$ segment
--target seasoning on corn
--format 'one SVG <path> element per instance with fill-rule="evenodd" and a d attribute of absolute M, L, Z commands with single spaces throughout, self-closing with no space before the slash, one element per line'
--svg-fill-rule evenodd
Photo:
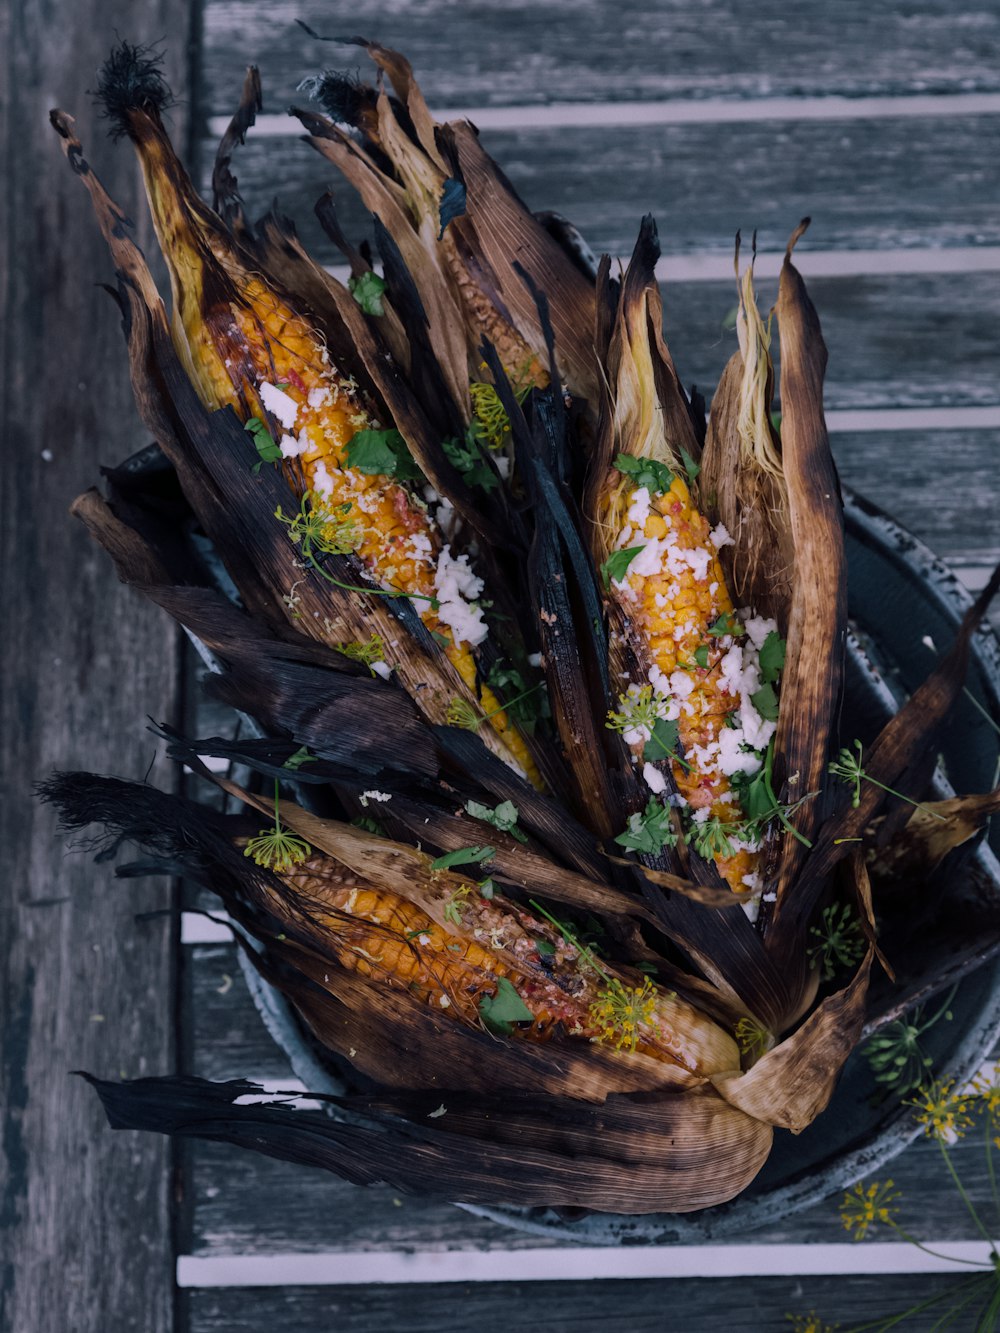
<path fill-rule="evenodd" d="M 367 884 L 329 856 L 319 853 L 281 876 L 316 925 L 326 933 L 325 945 L 343 967 L 407 991 L 456 1020 L 489 1025 L 489 1005 L 506 992 L 519 1016 L 501 1027 L 502 1035 L 540 1041 L 562 1035 L 636 1052 L 700 1075 L 739 1066 L 738 1048 L 727 1033 L 679 998 L 644 978 L 637 986 L 627 985 L 587 949 L 517 904 L 496 895 L 489 900 L 454 874 L 440 877 L 450 887 L 442 925 L 423 907 L 399 894 Z"/>
<path fill-rule="evenodd" d="M 689 840 L 707 851 L 732 889 L 743 892 L 759 888 L 759 842 L 734 828 L 745 818 L 731 780 L 735 774 L 756 774 L 777 724 L 762 717 L 752 699 L 761 686 L 755 655 L 774 623 L 735 615 L 717 553 L 731 539 L 722 525 L 713 529 L 694 505 L 687 481 L 676 475 L 660 478 L 667 488 L 659 492 L 654 485 L 628 489 L 622 504 L 626 518 L 613 543 L 613 550 L 637 550 L 621 577 L 609 579 L 612 592 L 639 632 L 649 657 L 647 684 L 632 683 L 619 701 L 621 712 L 612 716 L 638 761 L 659 718 L 675 723 L 683 754 L 671 756 L 672 773 L 684 804 Z M 666 785 L 655 765 L 645 764 L 644 777 L 654 794 Z M 714 820 L 715 836 L 703 827 Z"/>

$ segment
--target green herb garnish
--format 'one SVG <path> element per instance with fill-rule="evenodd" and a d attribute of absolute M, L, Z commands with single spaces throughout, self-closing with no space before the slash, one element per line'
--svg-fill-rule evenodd
<path fill-rule="evenodd" d="M 636 488 L 645 488 L 651 493 L 667 493 L 674 478 L 673 472 L 664 464 L 654 459 L 645 457 L 636 457 L 620 452 L 615 458 L 613 466 L 620 472 L 630 477 Z"/>
<path fill-rule="evenodd" d="M 365 313 L 372 316 L 380 317 L 384 315 L 384 308 L 382 297 L 387 285 L 384 279 L 369 270 L 359 278 L 348 278 L 348 287 L 355 300 Z"/>
<path fill-rule="evenodd" d="M 358 431 L 348 442 L 346 448 L 348 465 L 367 475 L 382 475 L 392 477 L 399 481 L 422 480 L 422 474 L 413 459 L 400 432 L 394 429 Z"/>
<path fill-rule="evenodd" d="M 492 808 L 478 802 L 470 800 L 465 803 L 465 811 L 474 818 L 490 824 L 498 830 L 509 834 L 522 843 L 527 843 L 527 837 L 517 826 L 519 814 L 517 806 L 509 799 Z"/>
<path fill-rule="evenodd" d="M 638 546 L 632 548 L 622 549 L 612 552 L 600 566 L 600 570 L 604 588 L 609 589 L 611 580 L 622 582 L 631 563 L 645 547 Z"/>
<path fill-rule="evenodd" d="M 505 976 L 497 980 L 497 990 L 494 996 L 482 996 L 478 1007 L 480 1016 L 487 1029 L 497 1034 L 506 1035 L 512 1031 L 512 1025 L 517 1022 L 534 1022 L 534 1016 L 528 1008 L 511 982 Z"/>
<path fill-rule="evenodd" d="M 786 648 L 785 640 L 780 637 L 776 631 L 770 631 L 764 640 L 759 653 L 759 662 L 762 681 L 768 685 L 776 681 L 785 664 Z"/>
<path fill-rule="evenodd" d="M 264 463 L 280 463 L 283 457 L 280 447 L 276 444 L 265 423 L 261 418 L 254 416 L 245 423 L 244 430 L 250 434 L 259 457 L 259 461 L 255 464 L 252 470 L 256 476 Z"/>
<path fill-rule="evenodd" d="M 627 850 L 655 856 L 666 846 L 675 847 L 679 838 L 673 827 L 671 809 L 651 797 L 643 813 L 635 813 L 630 816 L 626 830 L 615 838 L 615 842 Z"/>
<path fill-rule="evenodd" d="M 464 847 L 440 856 L 431 862 L 431 870 L 449 869 L 456 866 L 479 863 L 490 860 L 495 854 L 495 847 L 483 845 Z"/>

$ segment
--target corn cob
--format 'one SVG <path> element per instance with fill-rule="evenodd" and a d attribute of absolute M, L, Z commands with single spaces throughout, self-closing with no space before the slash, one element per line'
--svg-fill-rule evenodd
<path fill-rule="evenodd" d="M 437 922 L 424 908 L 396 893 L 364 883 L 325 854 L 315 854 L 282 877 L 325 935 L 324 944 L 344 967 L 410 993 L 457 1019 L 480 1024 L 483 1002 L 497 998 L 502 979 L 510 983 L 524 1007 L 524 1020 L 512 1023 L 508 1036 L 542 1042 L 559 1035 L 630 1050 L 699 1074 L 739 1066 L 738 1050 L 730 1037 L 693 1008 L 645 978 L 636 986 L 627 985 L 586 948 L 513 902 L 499 897 L 483 899 L 476 886 L 448 876 L 456 886 L 445 909 L 445 926 Z"/>
<path fill-rule="evenodd" d="M 765 748 L 775 727 L 759 717 L 748 698 L 759 683 L 738 641 L 745 629 L 735 614 L 717 552 L 730 538 L 722 525 L 713 530 L 694 504 L 688 484 L 681 476 L 673 476 L 666 490 L 653 498 L 648 487 L 625 488 L 625 521 L 613 545 L 618 551 L 643 546 L 620 580 L 610 580 L 615 596 L 641 635 L 649 658 L 648 686 L 630 685 L 615 716 L 636 756 L 642 751 L 657 717 L 676 723 L 683 756 L 670 760 L 674 779 L 687 808 L 692 836 L 711 820 L 721 827 L 711 854 L 720 872 L 734 890 L 757 889 L 759 856 L 756 839 L 743 837 L 732 827 L 742 820 L 741 805 L 730 779 L 735 772 L 757 772 L 761 761 L 741 747 Z M 755 644 L 774 627 L 769 621 L 749 621 Z M 651 764 L 643 771 L 653 791 L 663 790 L 663 778 Z"/>
<path fill-rule="evenodd" d="M 250 425 L 272 418 L 281 429 L 263 437 L 280 450 L 284 474 L 302 501 L 322 550 L 356 554 L 381 586 L 408 593 L 427 628 L 444 640 L 445 653 L 518 766 L 538 785 L 537 769 L 521 736 L 487 685 L 478 689 L 473 651 L 488 631 L 475 599 L 483 586 L 463 556 L 454 559 L 428 509 L 388 475 L 366 473 L 350 464 L 348 446 L 359 433 L 381 429 L 372 406 L 353 379 L 332 365 L 320 331 L 259 273 L 222 223 L 198 198 L 159 121 L 145 111 L 133 111 L 127 123 L 139 155 L 154 222 L 169 269 L 174 300 L 173 333 L 179 355 L 206 406 L 213 410 L 228 406 Z M 393 644 L 383 645 L 389 662 L 373 664 L 384 675 L 393 663 Z M 301 524 L 286 516 L 295 537 Z"/>

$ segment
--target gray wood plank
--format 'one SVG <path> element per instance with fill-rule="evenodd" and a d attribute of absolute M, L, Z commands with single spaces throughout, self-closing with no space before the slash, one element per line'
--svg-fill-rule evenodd
<path fill-rule="evenodd" d="M 756 227 L 761 250 L 782 251 L 792 228 L 807 214 L 814 222 L 800 249 L 883 249 L 1000 243 L 1000 177 L 994 168 L 1000 143 L 1000 117 L 972 116 L 933 120 L 892 119 L 833 122 L 772 121 L 737 125 L 709 124 L 566 130 L 482 131 L 482 140 L 531 209 L 554 209 L 573 219 L 597 253 L 629 254 L 642 214 L 655 213 L 665 254 L 708 252 L 731 256 L 735 232 L 740 228 L 747 239 Z M 234 166 L 252 213 L 265 212 L 275 198 L 298 222 L 304 242 L 327 262 L 340 262 L 312 215 L 315 201 L 338 177 L 332 166 L 294 133 L 299 122 L 289 119 L 290 138 L 249 137 Z M 370 230 L 360 204 L 344 185 L 335 193 L 347 234 L 358 239 Z M 203 189 L 208 190 L 215 140 L 202 143 Z M 272 111 L 283 109 L 268 88 L 265 66 L 265 96 Z"/>
<path fill-rule="evenodd" d="M 0 804 L 0 834 L 6 854 L 0 894 L 0 1231 L 0 1328 L 38 1333 L 102 1327 L 163 1333 L 173 1328 L 169 1144 L 152 1137 L 110 1133 L 96 1098 L 70 1071 L 82 1067 L 110 1077 L 166 1072 L 172 1063 L 172 930 L 169 916 L 136 923 L 135 912 L 171 906 L 171 891 L 161 880 L 124 890 L 87 856 L 68 856 L 51 812 L 34 801 L 30 785 L 56 768 L 86 767 L 141 778 L 155 750 L 145 728 L 145 714 L 172 715 L 177 687 L 175 632 L 160 613 L 120 587 L 110 563 L 66 512 L 70 499 L 98 479 L 98 470 L 145 442 L 132 402 L 118 312 L 96 283 L 113 275 L 85 193 L 67 166 L 45 114 L 55 97 L 78 116 L 80 132 L 126 211 L 137 214 L 138 176 L 128 151 L 111 152 L 91 101 L 96 69 L 121 28 L 139 41 L 173 33 L 168 72 L 183 94 L 190 8 L 186 0 L 154 0 L 138 15 L 125 3 L 44 4 L 27 0 L 0 13 L 6 77 L 0 83 L 5 207 L 0 232 L 0 272 L 3 276 L 0 363 L 5 414 L 1 574 L 4 615 L 0 657 L 0 731 L 5 798 Z"/>
<path fill-rule="evenodd" d="M 452 1206 L 399 1196 L 389 1188 L 360 1189 L 327 1173 L 244 1153 L 225 1144 L 192 1144 L 189 1251 L 200 1255 L 340 1251 L 397 1251 L 401 1249 L 518 1249 L 548 1243 L 473 1217 Z M 243 983 L 234 946 L 193 946 L 188 956 L 184 1005 L 193 1022 L 194 1073 L 216 1080 L 239 1077 L 273 1080 L 279 1085 L 295 1078 L 286 1057 L 270 1039 Z M 936 1143 L 919 1140 L 880 1175 L 892 1177 L 903 1195 L 906 1226 L 923 1239 L 970 1239 L 970 1223 L 957 1194 L 947 1178 Z M 846 1238 L 838 1215 L 839 1194 L 777 1225 L 753 1232 L 753 1243 L 838 1242 Z M 988 1213 L 992 1212 L 989 1183 L 982 1169 L 982 1143 L 978 1138 L 962 1140 L 954 1149 L 954 1160 L 972 1199 Z M 729 1243 L 751 1239 L 741 1235 Z"/>
<path fill-rule="evenodd" d="M 827 410 L 988 405 L 998 403 L 996 319 L 1000 303 L 1000 284 L 980 275 L 877 276 L 809 279 L 808 258 L 803 254 L 800 265 L 820 319 L 829 354 L 824 400 Z M 666 336 L 684 384 L 695 382 L 709 394 L 736 345 L 735 332 L 723 331 L 722 324 L 733 308 L 733 290 L 721 283 L 669 283 L 664 290 Z M 765 279 L 758 284 L 758 300 L 765 313 L 776 297 L 777 282 Z"/>
<path fill-rule="evenodd" d="M 942 430 L 925 432 L 834 433 L 831 441 L 835 460 L 843 481 L 880 505 L 944 559 L 957 565 L 988 565 L 1000 559 L 1000 484 L 1000 431 L 977 430 L 959 431 Z"/>
<path fill-rule="evenodd" d="M 185 1294 L 192 1333 L 245 1333 L 250 1309 L 255 1327 L 266 1327 L 272 1322 L 302 1333 L 369 1333 L 373 1330 L 407 1329 L 407 1333 L 520 1333 L 571 1333 L 627 1330 L 631 1333 L 756 1333 L 793 1333 L 787 1314 L 816 1310 L 829 1322 L 845 1329 L 905 1310 L 917 1302 L 940 1294 L 941 1307 L 903 1323 L 907 1333 L 928 1333 L 951 1301 L 961 1298 L 963 1278 L 937 1275 L 916 1277 L 788 1278 L 491 1283 L 391 1286 L 200 1290 Z M 954 1326 L 971 1331 L 972 1321 Z"/>
<path fill-rule="evenodd" d="M 693 6 L 681 0 L 628 0 L 614 4 L 565 0 L 426 0 L 418 5 L 378 0 L 361 10 L 340 0 L 282 0 L 264 6 L 257 0 L 208 0 L 205 10 L 205 75 L 201 105 L 212 114 L 226 114 L 234 102 L 246 62 L 259 62 L 276 106 L 290 98 L 298 80 L 324 66 L 353 67 L 366 64 L 353 49 L 316 43 L 294 25 L 299 17 L 325 36 L 362 33 L 406 52 L 429 98 L 437 105 L 482 105 L 661 98 L 935 92 L 998 89 L 1000 80 L 995 55 L 1000 32 L 1000 13 L 987 4 L 958 18 L 947 0 L 920 0 L 903 8 L 848 0 L 833 7 L 814 2 L 791 19 L 781 0 L 762 0 L 750 14 L 735 0 L 712 0 Z"/>
<path fill-rule="evenodd" d="M 225 1145 L 198 1144 L 193 1151 L 194 1183 L 190 1253 L 202 1256 L 234 1254 L 472 1250 L 508 1250 L 565 1245 L 559 1238 L 542 1238 L 473 1217 L 455 1206 L 402 1196 L 385 1187 L 360 1189 L 321 1171 L 304 1170 L 287 1163 L 252 1156 Z M 975 1238 L 970 1220 L 947 1176 L 936 1144 L 920 1140 L 876 1177 L 892 1179 L 903 1194 L 903 1221 L 910 1233 L 925 1241 L 967 1241 Z M 751 1243 L 762 1246 L 808 1243 L 841 1243 L 849 1239 L 839 1219 L 840 1193 L 774 1225 L 719 1241 L 719 1245 Z M 975 1205 L 991 1216 L 989 1186 L 982 1168 L 983 1148 L 979 1138 L 957 1144 L 953 1159 Z M 886 1231 L 878 1239 L 893 1239 Z"/>

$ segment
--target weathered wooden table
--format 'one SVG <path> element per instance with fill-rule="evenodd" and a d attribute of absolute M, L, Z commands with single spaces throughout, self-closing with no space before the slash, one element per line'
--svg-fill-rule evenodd
<path fill-rule="evenodd" d="M 780 1330 L 786 1312 L 816 1310 L 847 1328 L 957 1282 L 952 1274 L 886 1276 L 881 1266 L 915 1266 L 913 1250 L 833 1249 L 844 1239 L 833 1200 L 774 1229 L 703 1249 L 584 1251 L 504 1230 L 454 1209 L 346 1186 L 329 1177 L 213 1145 L 176 1150 L 159 1138 L 112 1133 L 73 1068 L 126 1077 L 177 1070 L 290 1085 L 291 1071 L 252 1007 L 231 944 L 201 940 L 174 888 L 160 881 L 114 886 L 109 869 L 67 853 L 28 788 L 54 767 L 84 767 L 141 778 L 157 755 L 144 716 L 191 721 L 195 678 L 172 625 L 118 586 L 109 564 L 64 513 L 70 499 L 143 439 L 132 405 L 115 310 L 95 284 L 111 274 L 85 200 L 46 125 L 50 105 L 74 111 L 91 161 L 135 217 L 146 251 L 154 250 L 130 152 L 105 142 L 87 91 L 116 31 L 138 42 L 161 38 L 179 100 L 173 124 L 203 175 L 220 119 L 229 116 L 247 62 L 261 65 L 267 112 L 283 112 L 300 78 L 325 64 L 361 65 L 356 53 L 315 42 L 293 24 L 299 16 L 324 33 L 364 32 L 407 51 L 433 107 L 466 110 L 531 205 L 571 215 L 597 249 L 627 255 L 640 213 L 653 209 L 663 238 L 667 334 L 683 377 L 709 391 L 732 348 L 732 233 L 759 229 L 761 293 L 767 302 L 787 234 L 804 213 L 815 220 L 798 253 L 830 345 L 827 406 L 841 473 L 929 542 L 973 589 L 999 554 L 1000 364 L 1000 8 L 915 0 L 905 7 L 846 0 L 836 6 L 665 0 L 374 0 L 362 10 L 329 0 L 150 0 L 145 4 L 8 0 L 0 19 L 8 75 L 3 84 L 2 365 L 5 411 L 0 701 L 6 788 L 0 811 L 6 874 L 0 887 L 0 1230 L 0 1328 L 17 1333 L 293 1330 L 602 1328 Z M 238 161 L 249 204 L 262 209 L 276 194 L 327 263 L 335 259 L 312 223 L 311 202 L 331 181 L 323 163 L 296 138 L 296 122 L 266 116 Z M 892 1172 L 924 1239 L 970 1240 L 972 1231 L 929 1146 L 916 1145 Z M 166 786 L 177 779 L 160 757 L 150 779 Z"/>

